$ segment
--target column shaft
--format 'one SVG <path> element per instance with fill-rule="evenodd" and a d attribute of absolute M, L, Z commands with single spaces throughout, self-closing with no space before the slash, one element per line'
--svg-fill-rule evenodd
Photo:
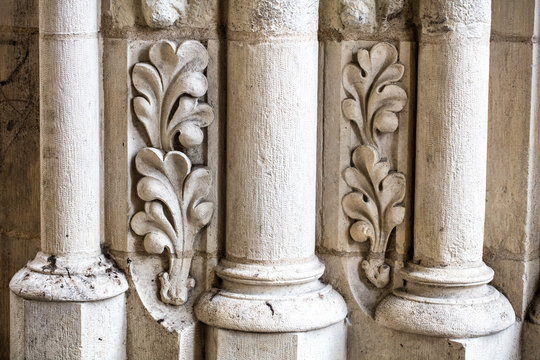
<path fill-rule="evenodd" d="M 457 29 L 449 33 L 444 33 L 445 29 L 436 27 L 429 35 L 422 33 L 418 62 L 418 110 L 416 140 L 418 144 L 416 154 L 414 237 L 414 263 L 432 267 L 465 267 L 478 266 L 482 261 L 482 248 L 484 231 L 487 149 L 487 125 L 488 103 L 490 14 L 489 1 L 483 1 L 477 6 L 480 10 L 479 19 L 470 19 L 473 23 L 459 25 L 467 28 L 461 31 Z M 430 19 L 435 16 L 434 11 L 426 7 L 423 14 Z"/>
<path fill-rule="evenodd" d="M 315 39 L 293 39 L 283 42 L 270 41 L 252 44 L 236 40 L 228 40 L 228 56 L 229 71 L 228 94 L 232 95 L 228 104 L 227 151 L 232 155 L 228 158 L 227 175 L 227 259 L 241 263 L 284 262 L 313 257 L 315 234 L 315 195 L 316 153 L 318 45 Z"/>
<path fill-rule="evenodd" d="M 100 250 L 100 138 L 98 25 L 99 17 L 97 0 L 76 1 L 56 0 L 41 0 L 39 5 L 40 13 L 40 117 L 41 153 L 41 252 L 11 279 L 11 359 L 83 359 L 95 357 L 117 359 L 125 358 L 125 313 L 124 292 L 128 289 L 125 277 Z"/>
<path fill-rule="evenodd" d="M 423 0 L 419 4 L 420 36 L 418 70 L 418 102 L 416 154 L 414 241 L 414 259 L 402 273 L 406 287 L 396 290 L 379 305 L 375 318 L 384 325 L 401 330 L 437 336 L 466 337 L 486 335 L 504 329 L 513 323 L 515 317 L 509 302 L 496 290 L 487 284 L 493 279 L 493 271 L 483 263 L 482 258 L 485 213 L 489 64 L 489 52 L 491 0 L 462 0 L 449 2 L 441 0 Z"/>
<path fill-rule="evenodd" d="M 40 84 L 41 186 L 41 248 L 45 253 L 63 256 L 94 256 L 100 253 L 100 142 L 99 119 L 99 74 L 97 1 L 42 1 L 40 5 Z"/>
<path fill-rule="evenodd" d="M 342 324 L 347 311 L 343 299 L 329 286 L 318 281 L 325 268 L 314 254 L 315 242 L 316 154 L 318 47 L 317 37 L 318 21 L 318 1 L 306 0 L 235 0 L 229 2 L 228 48 L 227 186 L 226 255 L 216 272 L 223 280 L 222 288 L 204 295 L 196 308 L 198 318 L 215 329 L 209 332 L 211 344 L 222 338 L 217 347 L 208 350 L 218 359 L 231 358 L 227 349 L 234 349 L 236 344 L 248 344 L 254 333 L 284 333 L 270 336 L 267 340 L 279 346 L 296 348 L 292 353 L 302 353 L 306 346 L 320 349 L 320 357 L 332 350 L 336 359 L 345 357 L 345 331 Z M 257 355 L 260 359 L 274 358 L 276 354 L 265 354 L 263 340 L 254 352 L 247 348 L 235 354 Z M 324 329 L 328 341 L 311 343 L 310 331 Z"/>

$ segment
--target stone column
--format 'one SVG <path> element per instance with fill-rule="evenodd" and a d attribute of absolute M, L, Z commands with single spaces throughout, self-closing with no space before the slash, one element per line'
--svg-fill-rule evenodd
<path fill-rule="evenodd" d="M 419 7 L 420 35 L 418 69 L 418 89 L 414 229 L 414 258 L 402 272 L 404 286 L 382 301 L 376 311 L 376 320 L 382 325 L 402 331 L 442 337 L 475 337 L 498 332 L 510 326 L 515 320 L 513 309 L 506 298 L 488 284 L 493 279 L 493 270 L 485 265 L 482 258 L 485 212 L 488 104 L 489 54 L 491 0 L 422 0 Z"/>
<path fill-rule="evenodd" d="M 41 0 L 39 5 L 40 57 L 41 210 L 41 252 L 15 275 L 11 282 L 11 359 L 78 359 L 97 358 L 120 359 L 125 357 L 125 306 L 124 293 L 128 287 L 124 275 L 120 273 L 101 251 L 100 244 L 100 132 L 98 26 L 99 16 L 97 0 L 74 1 L 60 0 Z"/>
<path fill-rule="evenodd" d="M 346 333 L 343 321 L 347 312 L 343 299 L 331 287 L 319 282 L 325 267 L 314 254 L 315 230 L 318 43 L 318 0 L 234 0 L 229 2 L 227 39 L 228 62 L 227 177 L 226 255 L 216 272 L 223 282 L 220 288 L 203 295 L 196 309 L 197 318 L 209 326 L 206 352 L 210 359 L 345 359 Z"/>

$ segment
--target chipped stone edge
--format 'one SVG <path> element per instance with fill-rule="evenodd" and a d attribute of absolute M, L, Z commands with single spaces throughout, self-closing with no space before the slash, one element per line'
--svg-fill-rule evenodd
<path fill-rule="evenodd" d="M 79 302 L 104 300 L 124 293 L 129 287 L 124 273 L 117 269 L 112 262 L 103 254 L 90 258 L 78 259 L 56 256 L 39 252 L 36 257 L 14 275 L 9 285 L 12 292 L 16 295 L 25 299 L 41 301 L 58 301 Z"/>

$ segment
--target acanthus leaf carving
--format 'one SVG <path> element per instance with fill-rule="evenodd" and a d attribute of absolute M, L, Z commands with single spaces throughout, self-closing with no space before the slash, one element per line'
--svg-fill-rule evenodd
<path fill-rule="evenodd" d="M 397 62 L 397 49 L 389 43 L 377 43 L 369 51 L 362 49 L 358 50 L 356 61 L 346 65 L 343 72 L 343 84 L 345 89 L 352 98 L 345 99 L 342 104 L 342 110 L 345 117 L 356 125 L 361 143 L 352 153 L 352 167 L 346 168 L 343 174 L 345 182 L 354 190 L 343 198 L 342 203 L 345 214 L 355 221 L 350 228 L 351 238 L 358 242 L 370 241 L 370 251 L 366 259 L 362 261 L 362 266 L 369 281 L 379 288 L 385 287 L 390 282 L 390 268 L 384 260 L 389 237 L 393 229 L 404 221 L 405 209 L 402 203 L 405 196 L 405 176 L 401 173 L 392 170 L 389 160 L 385 157 L 381 137 L 385 134 L 391 134 L 398 129 L 397 113 L 405 107 L 407 100 L 406 92 L 395 83 L 400 80 L 404 72 L 404 67 Z"/>
<path fill-rule="evenodd" d="M 136 169 L 143 176 L 137 184 L 137 194 L 145 203 L 144 211 L 136 212 L 131 221 L 131 227 L 136 234 L 144 236 L 144 249 L 153 255 L 167 252 L 169 259 L 169 269 L 159 275 L 161 288 L 160 293 L 163 302 L 174 305 L 181 305 L 187 301 L 190 289 L 195 286 L 195 280 L 189 276 L 192 258 L 194 253 L 193 244 L 200 230 L 211 221 L 215 204 L 205 200 L 210 193 L 212 184 L 212 172 L 206 167 L 193 168 L 189 156 L 175 147 L 175 136 L 183 148 L 190 148 L 201 144 L 204 136 L 201 128 L 209 125 L 213 120 L 214 114 L 210 106 L 198 100 L 206 93 L 207 82 L 203 72 L 209 62 L 206 50 L 200 43 L 193 41 L 184 42 L 177 48 L 172 42 L 162 41 L 152 46 L 150 50 L 151 64 L 141 63 L 135 65 L 132 76 L 134 87 L 142 94 L 134 99 L 134 110 L 138 120 L 142 122 L 147 133 L 150 147 L 143 148 L 137 154 L 135 160 Z"/>
<path fill-rule="evenodd" d="M 149 54 L 151 64 L 145 63 L 139 63 L 134 66 L 132 77 L 133 85 L 141 95 L 136 97 L 133 102 L 134 110 L 137 117 L 143 124 L 149 138 L 151 146 L 168 151 L 173 150 L 176 134 L 181 145 L 187 148 L 199 145 L 203 142 L 203 134 L 200 128 L 208 126 L 213 120 L 214 116 L 212 108 L 207 104 L 198 102 L 198 98 L 205 94 L 208 86 L 206 78 L 202 72 L 208 64 L 208 53 L 202 44 L 196 41 L 186 41 L 177 48 L 172 42 L 163 41 L 151 47 Z"/>

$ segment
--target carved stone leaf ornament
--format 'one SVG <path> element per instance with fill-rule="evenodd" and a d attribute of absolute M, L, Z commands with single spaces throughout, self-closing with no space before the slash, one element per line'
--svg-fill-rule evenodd
<path fill-rule="evenodd" d="M 134 99 L 133 104 L 135 113 L 146 129 L 152 147 L 160 148 L 166 151 L 173 151 L 176 134 L 181 145 L 187 148 L 200 145 L 204 136 L 200 128 L 208 126 L 213 120 L 214 116 L 212 108 L 207 104 L 198 102 L 198 98 L 205 95 L 208 86 L 206 78 L 202 72 L 208 64 L 208 53 L 202 44 L 196 41 L 186 41 L 177 48 L 174 44 L 168 41 L 163 41 L 151 47 L 149 54 L 151 64 L 145 63 L 139 63 L 134 66 L 132 77 L 133 84 L 142 96 L 138 96 Z"/>
<path fill-rule="evenodd" d="M 407 94 L 401 87 L 395 84 L 402 78 L 404 71 L 403 65 L 397 63 L 397 50 L 393 45 L 386 43 L 378 43 L 368 51 L 364 49 L 358 50 L 356 60 L 345 66 L 343 74 L 344 89 L 353 97 L 343 100 L 342 107 L 343 115 L 355 125 L 360 136 L 361 145 L 352 152 L 352 165 L 343 172 L 344 179 L 353 191 L 345 196 L 342 201 L 343 208 L 346 215 L 355 221 L 350 228 L 351 238 L 358 242 L 370 241 L 370 251 L 366 259 L 362 261 L 362 266 L 369 281 L 379 288 L 385 287 L 390 282 L 390 268 L 385 262 L 385 255 L 389 237 L 393 229 L 404 221 L 405 208 L 402 204 L 405 194 L 405 176 L 401 173 L 392 171 L 390 162 L 384 155 L 381 140 L 383 134 L 391 134 L 398 129 L 398 118 L 396 113 L 403 109 L 407 101 Z"/>
<path fill-rule="evenodd" d="M 201 145 L 204 135 L 201 128 L 207 126 L 214 120 L 213 108 L 197 99 L 207 92 L 207 80 L 203 73 L 208 63 L 208 54 L 203 45 L 195 41 L 187 41 L 177 46 L 169 41 L 162 41 L 152 46 L 149 51 L 150 63 L 139 63 L 134 66 L 132 77 L 133 84 L 140 94 L 133 99 L 134 112 L 146 130 L 150 147 L 143 148 L 137 153 L 135 161 L 136 169 L 144 177 L 137 183 L 137 194 L 145 203 L 144 209 L 133 216 L 131 226 L 135 233 L 144 237 L 144 249 L 151 254 L 160 254 L 166 251 L 169 258 L 169 269 L 159 275 L 161 288 L 160 293 L 163 302 L 174 305 L 181 305 L 187 301 L 190 289 L 195 286 L 195 281 L 189 275 L 193 253 L 193 243 L 200 230 L 210 222 L 214 209 L 214 204 L 204 200 L 210 193 L 212 182 L 212 174 L 206 166 L 193 169 L 189 156 L 175 147 L 175 137 L 181 147 L 188 148 Z"/>

